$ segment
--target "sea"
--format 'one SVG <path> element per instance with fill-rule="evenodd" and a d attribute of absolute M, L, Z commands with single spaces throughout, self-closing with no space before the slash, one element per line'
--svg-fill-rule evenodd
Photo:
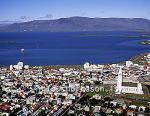
<path fill-rule="evenodd" d="M 150 39 L 149 37 L 141 37 L 141 35 L 150 35 L 150 33 L 146 32 L 138 32 L 116 31 L 102 31 L 100 32 L 0 32 L 0 65 L 7 66 L 12 65 L 10 64 L 15 64 L 20 61 L 24 62 L 24 64 L 41 66 L 56 65 L 81 65 L 87 62 L 94 64 L 103 64 L 116 63 L 128 60 L 133 56 L 141 54 L 150 52 L 150 45 L 140 45 L 139 42 Z"/>

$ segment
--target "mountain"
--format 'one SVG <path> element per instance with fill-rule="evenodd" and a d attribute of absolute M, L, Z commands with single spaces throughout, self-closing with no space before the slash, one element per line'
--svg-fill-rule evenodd
<path fill-rule="evenodd" d="M 0 24 L 0 27 L 6 26 L 8 24 Z"/>
<path fill-rule="evenodd" d="M 6 25 L 16 23 L 21 23 L 18 21 L 11 21 L 7 20 L 4 20 L 0 21 L 1 26 L 2 25 Z"/>
<path fill-rule="evenodd" d="M 27 22 L 10 24 L 5 26 L 1 26 L 0 29 L 1 32 L 12 32 L 31 31 L 50 31 L 54 32 L 73 31 L 150 31 L 150 20 L 141 18 L 97 18 L 79 17 L 72 17 L 68 18 L 62 18 L 54 20 L 36 20 Z"/>

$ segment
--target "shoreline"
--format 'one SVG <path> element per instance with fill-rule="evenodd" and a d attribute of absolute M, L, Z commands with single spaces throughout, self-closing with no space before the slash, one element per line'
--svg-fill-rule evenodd
<path fill-rule="evenodd" d="M 85 64 L 81 64 L 79 65 L 44 65 L 46 66 L 42 65 L 44 66 L 40 65 L 31 65 L 29 66 L 33 68 L 34 67 L 52 68 L 79 68 L 79 69 L 83 68 L 83 65 Z M 144 56 L 148 54 L 149 53 L 142 53 L 144 54 L 135 55 L 128 58 L 128 60 L 126 60 L 118 62 L 105 64 L 101 63 L 100 65 L 105 65 L 118 64 L 122 64 L 123 63 L 124 65 L 125 61 L 131 61 L 136 64 L 136 63 L 139 64 L 139 60 Z M 2 67 L 8 67 L 9 69 L 9 65 L 0 65 L 0 69 Z M 97 65 L 99 64 L 94 64 Z"/>

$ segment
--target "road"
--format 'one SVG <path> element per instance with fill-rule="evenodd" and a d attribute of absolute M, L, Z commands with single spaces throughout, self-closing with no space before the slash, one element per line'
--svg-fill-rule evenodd
<path fill-rule="evenodd" d="M 77 100 L 76 101 L 76 102 L 71 105 L 69 106 L 71 107 L 69 107 L 61 114 L 58 116 L 64 116 L 70 109 L 71 108 L 80 101 L 80 99 L 84 96 L 85 96 L 86 93 L 85 93 Z"/>

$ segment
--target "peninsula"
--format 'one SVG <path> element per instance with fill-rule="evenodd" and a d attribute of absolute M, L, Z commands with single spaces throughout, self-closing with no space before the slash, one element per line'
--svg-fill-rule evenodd
<path fill-rule="evenodd" d="M 150 40 L 144 40 L 146 41 L 139 42 L 139 44 L 146 45 L 150 45 Z"/>

